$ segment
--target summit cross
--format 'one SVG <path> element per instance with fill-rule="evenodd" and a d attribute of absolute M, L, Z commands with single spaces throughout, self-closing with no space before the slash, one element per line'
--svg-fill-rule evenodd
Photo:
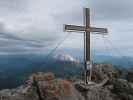
<path fill-rule="evenodd" d="M 94 32 L 95 32 L 99 34 L 104 34 L 108 33 L 108 32 L 107 28 L 101 28 L 91 27 L 90 22 L 90 9 L 88 8 L 84 8 L 84 26 L 70 25 L 64 25 L 64 31 L 67 32 L 83 32 L 84 34 L 84 67 L 85 71 L 84 74 L 85 84 L 86 84 L 90 83 L 88 82 L 91 81 L 92 73 L 92 66 L 91 51 L 91 38 L 90 40 L 91 34 L 89 33 Z"/>

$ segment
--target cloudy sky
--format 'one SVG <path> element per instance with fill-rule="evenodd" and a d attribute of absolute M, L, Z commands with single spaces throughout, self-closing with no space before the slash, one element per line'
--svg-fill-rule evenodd
<path fill-rule="evenodd" d="M 99 27 L 107 27 L 109 30 L 109 35 L 105 37 L 110 39 L 115 46 L 122 50 L 122 52 L 126 54 L 127 55 L 132 55 L 133 47 L 132 41 L 133 33 L 132 35 L 133 27 L 132 29 L 133 23 L 132 24 L 133 18 L 133 11 L 132 13 L 133 5 L 133 1 L 131 0 L 109 0 L 111 1 L 105 0 L 50 0 L 0 0 L 0 54 L 15 53 L 27 53 L 31 52 L 35 53 L 42 52 L 46 52 L 54 47 L 59 42 L 69 33 L 63 33 L 63 24 L 70 24 L 83 25 L 83 8 L 86 7 L 90 7 L 91 9 L 91 21 L 92 25 Z M 83 48 L 83 34 L 73 33 L 70 36 L 60 48 L 71 48 L 78 49 Z M 106 43 L 107 46 L 102 45 L 105 44 L 101 35 L 94 35 L 92 36 L 93 46 L 97 51 L 102 51 L 104 47 L 105 49 L 110 48 L 108 43 Z"/>

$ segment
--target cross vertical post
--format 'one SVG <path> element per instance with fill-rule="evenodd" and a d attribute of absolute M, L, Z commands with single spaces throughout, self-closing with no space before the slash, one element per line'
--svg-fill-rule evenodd
<path fill-rule="evenodd" d="M 84 76 L 85 82 L 85 84 L 89 84 L 89 81 L 91 81 L 92 73 L 92 67 L 91 52 L 91 32 L 95 32 L 99 34 L 100 31 L 100 35 L 102 32 L 103 34 L 108 33 L 108 30 L 105 28 L 101 28 L 91 27 L 90 22 L 90 10 L 89 8 L 85 8 L 84 11 L 84 26 L 70 25 L 64 25 L 64 31 L 71 32 L 83 32 L 84 34 L 84 66 L 85 72 L 84 74 L 85 78 Z M 88 76 L 89 73 L 89 78 Z"/>
<path fill-rule="evenodd" d="M 91 45 L 90 35 L 90 31 L 87 31 L 87 29 L 90 29 L 90 9 L 86 8 L 84 8 L 84 21 L 86 28 L 84 35 L 84 62 L 85 66 L 84 64 L 85 68 L 85 74 L 84 72 L 85 76 L 85 82 L 87 85 L 88 81 L 88 74 L 90 71 L 90 75 L 89 79 L 91 82 L 91 48 L 90 43 Z"/>

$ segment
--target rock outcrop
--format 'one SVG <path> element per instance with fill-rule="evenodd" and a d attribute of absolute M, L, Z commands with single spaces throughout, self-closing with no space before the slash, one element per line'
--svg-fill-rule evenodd
<path fill-rule="evenodd" d="M 129 82 L 133 82 L 133 69 L 131 69 L 127 71 L 127 73 L 126 77 Z"/>
<path fill-rule="evenodd" d="M 93 72 L 92 79 L 97 83 L 99 83 L 107 77 L 108 77 L 109 80 L 102 86 L 100 86 L 88 89 L 89 90 L 83 89 L 81 88 L 79 83 L 78 85 L 77 82 L 70 81 L 65 79 L 57 79 L 53 73 L 45 73 L 41 72 L 31 75 L 24 85 L 21 86 L 15 89 L 11 89 L 11 90 L 8 89 L 0 91 L 0 96 L 2 99 L 3 100 L 133 100 L 133 84 L 124 79 L 120 79 L 120 75 L 119 71 L 112 67 L 112 65 L 104 64 L 96 65 L 95 64 L 93 68 Z M 78 79 L 76 80 L 80 80 L 80 81 L 82 80 Z"/>
<path fill-rule="evenodd" d="M 114 78 L 119 78 L 120 77 L 120 73 L 118 69 L 117 71 L 111 64 L 96 64 L 93 66 L 92 73 L 92 80 L 96 82 L 100 82 L 106 78 L 107 77 L 111 79 Z"/>

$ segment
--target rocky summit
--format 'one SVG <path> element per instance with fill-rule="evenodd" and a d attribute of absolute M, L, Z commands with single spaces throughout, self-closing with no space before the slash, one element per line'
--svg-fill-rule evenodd
<path fill-rule="evenodd" d="M 111 65 L 107 64 L 96 64 L 93 66 L 92 79 L 96 85 L 92 86 L 86 86 L 88 87 L 87 89 L 81 86 L 83 78 L 78 78 L 73 80 L 67 79 L 62 79 L 56 78 L 56 76 L 52 73 L 51 72 L 47 73 L 39 72 L 35 74 L 31 75 L 25 83 L 25 84 L 15 89 L 9 89 L 1 90 L 0 93 L 0 99 L 3 100 L 133 100 L 133 85 L 132 81 L 128 81 L 132 76 L 131 71 L 127 73 L 128 80 L 121 78 L 122 73 L 123 72 L 115 68 Z"/>

